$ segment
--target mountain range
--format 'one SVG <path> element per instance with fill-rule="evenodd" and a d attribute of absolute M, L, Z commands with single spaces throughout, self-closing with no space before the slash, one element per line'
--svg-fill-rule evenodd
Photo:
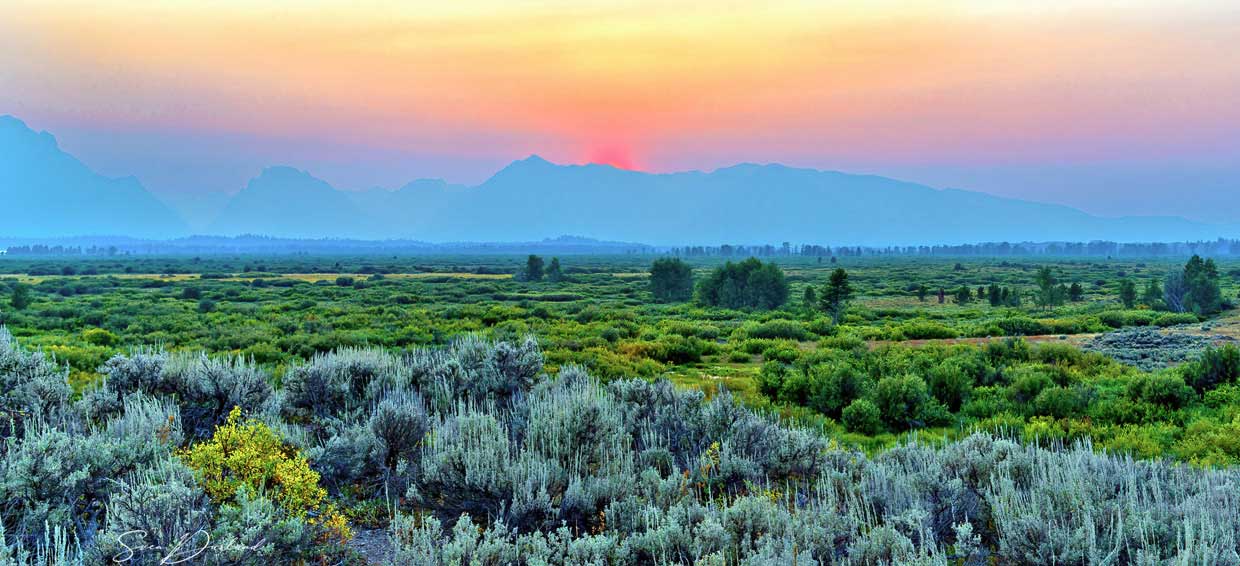
<path fill-rule="evenodd" d="M 21 121 L 10 116 L 0 116 L 0 234 L 8 236 L 46 236 L 122 234 L 140 237 L 161 237 L 183 233 L 189 228 L 173 210 L 155 198 L 133 177 L 115 179 L 101 176 L 61 149 L 53 136 L 45 132 L 34 132 Z"/>
<path fill-rule="evenodd" d="M 453 185 L 440 180 L 418 180 L 396 189 L 341 190 L 307 172 L 289 167 L 268 167 L 233 196 L 214 220 L 193 232 L 219 235 L 260 234 L 279 237 L 400 238 L 442 242 L 533 241 L 560 234 L 579 234 L 600 239 L 658 244 L 696 244 L 793 242 L 854 245 L 947 244 L 987 241 L 1146 241 L 1205 240 L 1240 235 L 1239 227 L 1198 223 L 1176 217 L 1098 217 L 1070 207 L 1005 198 L 973 191 L 934 188 L 884 177 L 789 167 L 775 164 L 741 164 L 708 172 L 695 171 L 661 174 L 624 170 L 604 165 L 560 165 L 532 156 L 512 163 L 478 186 Z M 103 178 L 60 149 L 51 134 L 34 132 L 14 117 L 0 117 L 0 194 L 5 210 L 0 235 L 34 237 L 111 234 L 144 237 L 177 237 L 191 232 L 185 222 L 132 178 Z"/>

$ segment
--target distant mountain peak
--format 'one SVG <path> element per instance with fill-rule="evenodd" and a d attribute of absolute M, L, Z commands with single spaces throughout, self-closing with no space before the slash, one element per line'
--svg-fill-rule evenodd
<path fill-rule="evenodd" d="M 6 215 L 0 229 L 5 236 L 62 236 L 95 235 L 174 236 L 184 234 L 186 225 L 174 212 L 153 196 L 133 177 L 111 178 L 100 175 L 71 155 L 61 150 L 55 137 L 46 131 L 36 132 L 20 119 L 7 115 L 0 117 L 0 199 L 13 214 Z"/>
<path fill-rule="evenodd" d="M 274 165 L 263 168 L 258 177 L 260 179 L 264 178 L 289 179 L 298 179 L 315 178 L 309 172 L 287 165 Z"/>
<path fill-rule="evenodd" d="M 0 132 L 16 143 L 20 142 L 25 145 L 27 150 L 36 149 L 55 152 L 60 152 L 57 140 L 51 133 L 44 131 L 38 132 L 29 127 L 23 120 L 11 115 L 2 115 L 0 119 Z"/>
<path fill-rule="evenodd" d="M 537 154 L 532 154 L 523 159 L 519 160 L 513 163 L 520 163 L 526 165 L 556 165 Z"/>
<path fill-rule="evenodd" d="M 0 115 L 0 126 L 7 127 L 18 127 L 26 129 L 29 129 L 25 122 L 14 116 L 5 114 L 7 115 Z"/>

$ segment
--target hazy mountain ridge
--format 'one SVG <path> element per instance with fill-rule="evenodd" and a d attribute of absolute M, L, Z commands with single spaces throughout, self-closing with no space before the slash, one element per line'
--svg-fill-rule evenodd
<path fill-rule="evenodd" d="M 205 232 L 220 235 L 259 234 L 290 238 L 410 239 L 439 242 L 534 242 L 554 234 L 579 234 L 602 240 L 668 245 L 782 241 L 856 245 L 952 244 L 987 241 L 1192 241 L 1237 236 L 1237 226 L 1200 224 L 1176 217 L 1097 217 L 1067 206 L 1026 201 L 959 189 L 941 189 L 883 177 L 764 164 L 743 163 L 706 172 L 692 171 L 658 174 L 624 170 L 604 165 L 556 165 L 536 155 L 510 163 L 480 185 L 471 187 L 422 178 L 395 189 L 340 190 L 306 171 L 282 166 L 268 167 L 231 198 Z M 0 230 L 6 236 L 58 236 L 92 234 L 120 234 L 147 237 L 173 237 L 188 234 L 185 224 L 133 179 L 105 179 L 59 149 L 49 133 L 36 134 L 15 118 L 0 118 L 0 146 L 17 159 L 0 159 L 0 194 L 11 209 L 23 211 Z"/>
<path fill-rule="evenodd" d="M 0 232 L 7 236 L 58 236 L 100 234 L 121 234 L 164 237 L 186 233 L 187 225 L 174 211 L 152 195 L 134 177 L 110 178 L 98 174 L 61 149 L 53 134 L 31 130 L 23 121 L 11 116 L 0 116 L 0 200 L 5 210 Z"/>

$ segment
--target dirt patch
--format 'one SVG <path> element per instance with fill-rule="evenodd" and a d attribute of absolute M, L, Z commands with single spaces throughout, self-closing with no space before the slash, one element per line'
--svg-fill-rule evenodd
<path fill-rule="evenodd" d="M 348 544 L 350 548 L 363 556 L 367 563 L 377 565 L 390 563 L 393 553 L 392 541 L 388 531 L 384 529 L 354 529 L 353 537 Z"/>

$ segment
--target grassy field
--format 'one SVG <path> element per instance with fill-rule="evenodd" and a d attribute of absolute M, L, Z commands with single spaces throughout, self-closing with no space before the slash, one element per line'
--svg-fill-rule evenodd
<path fill-rule="evenodd" d="M 886 446 L 905 433 L 906 427 L 891 424 L 863 435 L 840 426 L 840 408 L 761 390 L 758 377 L 771 360 L 807 371 L 824 363 L 870 364 L 874 361 L 818 359 L 860 345 L 872 352 L 984 350 L 989 342 L 1020 334 L 1030 344 L 1085 346 L 1094 336 L 1125 326 L 1153 326 L 1164 316 L 1141 304 L 1125 310 L 1118 300 L 1119 282 L 1129 279 L 1139 288 L 1182 266 L 1182 260 L 1037 260 L 885 258 L 776 258 L 790 284 L 790 300 L 781 309 L 758 311 L 728 310 L 691 303 L 656 304 L 648 288 L 649 256 L 562 257 L 566 280 L 557 283 L 520 281 L 513 278 L 525 258 L 502 256 L 408 258 L 275 256 L 184 258 L 4 258 L 0 263 L 0 293 L 7 296 L 18 283 L 30 286 L 32 303 L 19 311 L 0 298 L 0 320 L 25 346 L 41 348 L 71 367 L 74 386 L 80 391 L 98 381 L 98 369 L 109 357 L 148 345 L 247 357 L 281 375 L 289 365 L 342 347 L 375 346 L 397 350 L 444 344 L 468 332 L 503 340 L 535 335 L 544 349 L 549 372 L 575 363 L 604 379 L 668 377 L 681 387 L 701 389 L 709 395 L 724 387 L 750 405 L 817 425 L 858 446 Z M 835 268 L 845 268 L 858 294 L 839 325 L 800 301 L 806 285 L 821 286 Z M 1041 266 L 1050 266 L 1060 282 L 1081 284 L 1081 299 L 1048 309 L 1034 305 L 1035 275 Z M 954 419 L 912 427 L 924 435 L 945 435 L 1008 413 L 1024 424 L 1039 416 L 1019 411 L 1009 405 L 966 418 L 956 406 Z M 960 287 L 976 288 L 993 284 L 1008 287 L 1023 297 L 1021 306 L 991 306 L 984 298 L 958 304 L 954 296 Z M 1227 313 L 1209 322 L 1177 325 L 1165 331 L 1219 338 L 1240 333 L 1240 319 Z M 1221 263 L 1223 297 L 1235 298 L 1239 264 Z M 691 259 L 698 280 L 726 260 L 719 258 Z M 919 285 L 928 289 L 923 299 L 916 296 Z"/>

